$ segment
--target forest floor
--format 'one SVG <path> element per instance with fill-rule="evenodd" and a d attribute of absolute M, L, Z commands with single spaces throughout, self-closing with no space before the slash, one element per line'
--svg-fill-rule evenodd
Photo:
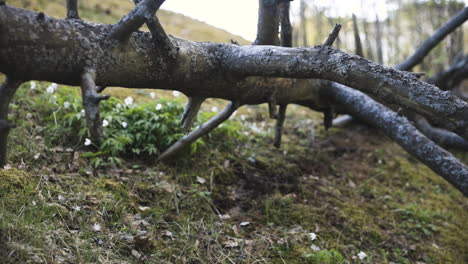
<path fill-rule="evenodd" d="M 164 163 L 156 163 L 155 155 L 123 155 L 117 164 L 98 166 L 83 143 L 83 138 L 49 140 L 53 135 L 78 134 L 78 130 L 59 130 L 63 121 L 56 118 L 65 109 L 48 100 L 45 82 L 36 90 L 30 90 L 30 84 L 23 85 L 11 107 L 11 118 L 19 126 L 10 133 L 10 162 L 0 173 L 0 263 L 389 263 L 414 264 L 468 263 L 468 233 L 465 226 L 468 221 L 468 199 L 378 131 L 362 124 L 323 131 L 321 115 L 297 106 L 289 107 L 281 149 L 272 146 L 274 121 L 270 120 L 266 106 L 243 107 L 221 133 L 206 137 L 193 149 L 180 157 Z M 161 12 L 160 18 L 168 32 L 195 40 L 227 41 L 239 38 L 173 14 Z M 79 1 L 83 18 L 98 22 L 113 23 L 133 5 L 128 1 L 91 1 Z M 43 11 L 49 15 L 64 17 L 64 1 L 11 1 L 7 3 Z M 137 104 L 149 102 L 149 91 L 111 88 L 108 93 L 121 99 L 132 96 Z M 202 110 L 207 113 L 223 106 L 221 101 L 209 100 Z M 58 99 L 68 98 L 70 88 L 58 86 Z M 176 100 L 171 92 L 156 91 L 157 96 Z M 455 154 L 467 165 L 468 156 L 465 152 Z M 180 118 L 171 112 L 165 112 L 171 118 Z"/>
<path fill-rule="evenodd" d="M 102 167 L 97 169 L 90 165 L 82 146 L 50 145 L 36 115 L 13 130 L 11 137 L 11 162 L 0 174 L 0 258 L 6 263 L 386 263 L 466 263 L 468 258 L 468 234 L 465 229 L 468 218 L 468 202 L 459 192 L 376 130 L 361 124 L 324 131 L 321 125 L 321 115 L 293 105 L 289 110 L 281 149 L 272 147 L 274 122 L 268 119 L 266 105 L 241 108 L 233 121 L 241 124 L 239 134 L 212 139 L 196 152 L 164 163 L 156 163 L 154 158 L 125 158 L 119 167 Z M 27 111 L 37 112 L 20 100 L 13 103 L 12 119 L 27 119 Z M 148 92 L 142 91 L 134 94 L 137 99 Z M 221 103 L 213 100 L 206 108 Z M 466 162 L 467 154 L 457 153 Z M 358 255 L 361 251 L 367 255 L 362 260 Z M 119 89 L 110 93 L 122 94 Z"/>

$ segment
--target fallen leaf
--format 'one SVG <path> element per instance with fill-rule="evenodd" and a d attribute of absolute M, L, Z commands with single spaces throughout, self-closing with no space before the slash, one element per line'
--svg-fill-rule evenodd
<path fill-rule="evenodd" d="M 196 178 L 198 183 L 203 184 L 207 181 L 203 178 L 198 176 Z"/>
<path fill-rule="evenodd" d="M 250 222 L 246 221 L 245 222 L 241 222 L 240 225 L 240 226 L 244 227 L 242 226 L 246 226 L 250 225 Z"/>
<path fill-rule="evenodd" d="M 140 259 L 142 257 L 142 253 L 141 255 L 137 250 L 133 249 L 132 250 L 131 252 L 132 254 L 135 258 Z"/>

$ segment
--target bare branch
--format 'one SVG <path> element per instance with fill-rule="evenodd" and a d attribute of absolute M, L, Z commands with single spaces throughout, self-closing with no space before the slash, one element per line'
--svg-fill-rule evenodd
<path fill-rule="evenodd" d="M 289 0 L 288 1 L 281 2 L 279 6 L 280 10 L 279 12 L 281 29 L 280 41 L 280 45 L 284 47 L 292 47 L 292 27 L 291 25 L 289 13 L 290 9 L 290 4 Z"/>
<path fill-rule="evenodd" d="M 332 31 L 327 38 L 323 45 L 326 46 L 332 46 L 335 40 L 337 39 L 342 26 L 340 25 L 342 24 L 335 24 L 332 30 Z"/>
<path fill-rule="evenodd" d="M 434 77 L 429 79 L 428 82 L 432 83 L 436 86 L 443 90 L 451 90 L 458 85 L 462 81 L 468 77 L 468 55 L 464 55 L 466 56 L 461 57 L 453 62 L 448 69 L 442 72 L 435 75 Z"/>
<path fill-rule="evenodd" d="M 288 104 L 281 104 L 279 108 L 278 118 L 277 118 L 275 134 L 274 142 L 274 146 L 277 148 L 280 148 L 281 144 L 281 142 L 283 127 L 286 115 L 287 105 Z"/>
<path fill-rule="evenodd" d="M 276 100 L 274 94 L 273 94 L 269 100 L 268 102 L 269 114 L 270 118 L 275 119 L 277 119 L 277 115 Z"/>
<path fill-rule="evenodd" d="M 270 46 L 266 47 L 254 46 L 249 47 L 239 46 L 231 47 L 225 50 L 226 57 L 222 61 L 224 68 L 234 74 L 245 76 L 261 76 L 299 78 L 319 78 L 334 81 L 366 92 L 387 103 L 403 106 L 418 112 L 438 124 L 447 128 L 468 139 L 468 104 L 450 93 L 442 91 L 434 86 L 419 80 L 409 73 L 382 66 L 357 56 L 352 56 L 330 47 L 290 48 L 274 47 Z M 261 63 L 268 57 L 267 63 Z"/>
<path fill-rule="evenodd" d="M 67 19 L 80 19 L 79 15 L 78 6 L 78 0 L 67 0 Z"/>
<path fill-rule="evenodd" d="M 354 34 L 355 46 L 355 50 L 356 48 L 355 54 L 359 56 L 364 57 L 363 51 L 362 48 L 362 44 L 360 38 L 359 31 L 357 23 L 357 19 L 355 15 L 353 14 L 352 13 L 353 26 Z"/>
<path fill-rule="evenodd" d="M 192 126 L 195 120 L 200 108 L 202 103 L 206 100 L 206 98 L 198 97 L 189 97 L 189 100 L 184 112 L 182 116 L 182 120 L 181 121 L 184 132 L 186 133 L 190 132 Z"/>
<path fill-rule="evenodd" d="M 419 64 L 428 53 L 441 41 L 450 33 L 456 28 L 464 23 L 468 18 L 468 7 L 466 7 L 459 12 L 450 20 L 431 35 L 427 40 L 423 42 L 419 48 L 417 48 L 414 54 L 396 67 L 397 69 L 402 70 L 408 71 L 412 69 L 415 65 Z"/>
<path fill-rule="evenodd" d="M 427 120 L 427 119 L 419 115 L 415 115 L 415 117 L 413 118 L 415 126 L 425 135 L 439 145 L 445 148 L 457 149 L 468 150 L 468 141 L 464 139 L 456 134 L 447 130 L 433 127 Z"/>
<path fill-rule="evenodd" d="M 0 87 L 0 170 L 5 165 L 7 158 L 7 142 L 8 136 L 10 129 L 16 126 L 8 121 L 8 117 L 9 105 L 22 81 L 14 80 L 8 77 L 5 81 Z"/>
<path fill-rule="evenodd" d="M 376 16 L 375 27 L 376 25 L 376 37 L 377 61 L 379 64 L 383 64 L 383 60 L 382 43 L 382 37 L 381 26 L 380 21 L 378 16 Z"/>
<path fill-rule="evenodd" d="M 173 155 L 179 151 L 186 146 L 187 146 L 194 142 L 201 137 L 207 134 L 229 118 L 232 114 L 239 106 L 237 102 L 230 102 L 223 111 L 222 111 L 214 117 L 175 143 L 159 156 L 158 160 L 163 160 Z"/>
<path fill-rule="evenodd" d="M 149 29 L 152 36 L 152 38 L 157 47 L 161 49 L 164 56 L 174 59 L 176 54 L 176 51 L 174 50 L 174 46 L 156 16 L 152 16 L 151 18 L 147 19 L 146 23 Z M 136 6 L 137 5 L 141 2 L 143 1 L 141 0 L 133 0 Z"/>
<path fill-rule="evenodd" d="M 253 45 L 278 45 L 280 42 L 278 37 L 279 29 L 279 13 L 278 4 L 276 0 L 259 0 L 258 22 L 257 27 L 257 35 Z"/>
<path fill-rule="evenodd" d="M 155 13 L 159 8 L 165 0 L 144 0 L 136 6 L 130 13 L 126 15 L 113 27 L 111 37 L 120 41 L 124 41 L 129 38 L 131 34 L 139 29 L 146 21 L 150 21 L 153 17 Z"/>
<path fill-rule="evenodd" d="M 466 196 L 468 197 L 468 168 L 451 154 L 437 145 L 422 134 L 404 117 L 394 112 L 382 105 L 374 101 L 366 95 L 360 92 L 339 84 L 333 83 L 328 91 L 331 97 L 344 106 L 355 116 L 380 128 L 384 133 L 395 141 L 407 151 L 445 179 Z"/>
<path fill-rule="evenodd" d="M 85 111 L 87 123 L 91 135 L 92 141 L 96 144 L 100 144 L 103 138 L 103 134 L 100 116 L 99 111 L 99 103 L 103 100 L 109 99 L 109 95 L 101 95 L 97 94 L 96 90 L 95 79 L 95 70 L 87 68 L 84 71 L 82 75 L 82 84 L 81 86 L 83 102 L 83 106 Z"/>

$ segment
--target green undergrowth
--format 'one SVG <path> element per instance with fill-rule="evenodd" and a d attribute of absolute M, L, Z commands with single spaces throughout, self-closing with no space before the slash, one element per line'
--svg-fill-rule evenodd
<path fill-rule="evenodd" d="M 11 133 L 10 165 L 0 173 L 0 259 L 7 259 L 9 263 L 333 263 L 466 263 L 468 249 L 465 242 L 468 238 L 464 226 L 468 218 L 466 199 L 442 179 L 373 129 L 358 125 L 343 129 L 322 130 L 319 116 L 291 106 L 286 123 L 282 147 L 276 150 L 272 145 L 274 123 L 267 119 L 267 108 L 263 106 L 242 108 L 233 119 L 178 157 L 165 163 L 154 163 L 156 155 L 171 143 L 165 136 L 176 139 L 181 135 L 178 120 L 182 111 L 181 100 L 152 100 L 148 93 L 142 91 L 140 96 L 149 100 L 136 99 L 128 106 L 123 99 L 112 99 L 102 104 L 102 117 L 110 123 L 104 129 L 106 140 L 114 140 L 96 153 L 83 144 L 87 136 L 77 88 L 58 86 L 54 93 L 47 93 L 48 83 L 38 83 L 32 91 L 29 83 L 21 87 L 11 107 L 11 118 L 19 125 Z M 208 111 L 201 114 L 200 123 L 213 116 L 214 112 Z M 116 157 L 121 161 L 107 166 L 107 157 Z M 158 151 L 152 154 L 144 149 L 153 144 Z M 119 137 L 132 139 L 119 144 Z M 456 153 L 466 163 L 466 154 Z M 96 158 L 102 159 L 103 164 L 96 166 Z"/>
<path fill-rule="evenodd" d="M 95 168 L 118 167 L 122 166 L 122 158 L 135 159 L 151 163 L 166 149 L 184 136 L 180 123 L 180 118 L 184 109 L 181 100 L 151 100 L 144 103 L 138 103 L 130 96 L 123 100 L 113 97 L 101 103 L 100 110 L 104 140 L 99 146 L 92 141 L 86 125 L 86 120 L 78 88 L 45 83 L 31 82 L 23 85 L 18 89 L 17 99 L 11 106 L 11 119 L 18 120 L 19 128 L 11 140 L 18 142 L 28 133 L 32 132 L 36 133 L 35 137 L 43 141 L 43 152 L 48 152 L 46 146 L 59 146 L 62 152 L 68 149 L 66 152 L 80 151 L 82 157 L 87 158 L 90 164 Z M 198 140 L 181 152 L 177 159 L 187 158 L 187 154 L 195 154 L 206 151 L 205 144 L 212 143 L 218 148 L 223 148 L 230 144 L 237 144 L 243 141 L 244 137 L 240 134 L 240 123 L 236 121 L 227 121 L 207 136 Z M 30 151 L 33 146 L 27 147 L 29 141 L 20 143 L 12 152 L 11 159 L 16 160 L 27 157 L 32 158 L 26 154 L 41 155 L 40 150 Z M 213 112 L 203 112 L 195 122 L 194 126 L 200 125 L 217 114 Z M 227 142 L 222 139 L 226 137 L 235 138 L 238 142 Z M 42 156 L 33 156 L 33 159 L 38 159 Z M 149 92 L 146 96 L 150 98 Z"/>

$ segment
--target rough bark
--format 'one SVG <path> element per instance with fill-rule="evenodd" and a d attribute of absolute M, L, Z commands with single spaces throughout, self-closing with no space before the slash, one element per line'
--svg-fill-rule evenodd
<path fill-rule="evenodd" d="M 8 77 L 5 81 L 0 87 L 0 169 L 6 164 L 7 156 L 7 141 L 9 132 L 11 128 L 14 128 L 14 124 L 8 121 L 8 117 L 9 105 L 17 89 L 21 85 L 22 81 L 15 80 Z"/>
<path fill-rule="evenodd" d="M 329 95 L 335 100 L 340 103 L 351 113 L 358 118 L 375 125 L 407 151 L 417 158 L 463 193 L 468 198 L 468 168 L 451 154 L 440 147 L 418 131 L 406 118 L 376 102 L 366 95 L 360 92 L 339 84 L 334 83 L 330 87 Z"/>

